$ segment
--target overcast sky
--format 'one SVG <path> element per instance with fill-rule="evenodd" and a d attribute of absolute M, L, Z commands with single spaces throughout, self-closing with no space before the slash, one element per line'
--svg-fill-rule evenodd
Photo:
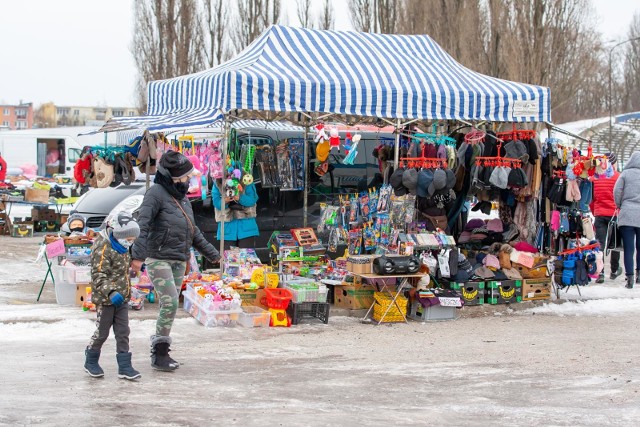
<path fill-rule="evenodd" d="M 59 105 L 85 105 L 134 106 L 133 92 L 136 72 L 134 60 L 130 52 L 133 22 L 132 0 L 95 1 L 91 0 L 8 0 L 2 2 L 2 18 L 0 22 L 0 103 L 14 104 L 21 100 L 38 105 L 43 102 L 52 101 Z M 596 29 L 604 34 L 606 40 L 623 39 L 634 12 L 640 11 L 640 0 L 592 0 L 600 19 L 600 24 Z M 351 29 L 345 0 L 332 0 L 340 10 L 337 14 L 336 29 Z M 291 24 L 296 25 L 295 0 L 284 0 Z"/>

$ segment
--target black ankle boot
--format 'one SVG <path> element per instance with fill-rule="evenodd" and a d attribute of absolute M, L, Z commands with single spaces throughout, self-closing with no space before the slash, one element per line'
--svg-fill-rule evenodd
<path fill-rule="evenodd" d="M 636 278 L 635 282 L 636 284 L 640 284 L 640 270 L 636 270 Z"/>
<path fill-rule="evenodd" d="M 626 288 L 631 289 L 633 288 L 634 284 L 634 276 L 632 275 L 628 275 L 627 278 L 627 282 L 625 286 Z"/>
<path fill-rule="evenodd" d="M 151 350 L 151 365 L 154 369 L 168 372 L 173 371 L 179 367 L 179 363 L 172 359 L 169 355 L 171 339 L 170 337 L 156 336 L 152 337 Z"/>

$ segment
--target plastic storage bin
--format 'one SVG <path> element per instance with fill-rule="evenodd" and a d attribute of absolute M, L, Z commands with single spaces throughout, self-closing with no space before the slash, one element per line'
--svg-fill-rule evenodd
<path fill-rule="evenodd" d="M 291 303 L 287 309 L 287 313 L 291 318 L 291 325 L 297 325 L 303 318 L 312 318 L 317 319 L 326 324 L 327 324 L 329 319 L 330 305 L 327 303 L 304 302 L 302 303 Z"/>
<path fill-rule="evenodd" d="M 291 281 L 286 283 L 284 287 L 290 290 L 293 296 L 291 300 L 293 303 L 312 302 L 327 303 L 328 290 L 326 286 L 322 284 L 319 285 L 313 281 L 309 282 L 301 282 Z"/>
<path fill-rule="evenodd" d="M 242 313 L 242 309 L 238 308 L 232 308 L 224 310 L 215 310 L 210 307 L 206 308 L 194 300 L 193 294 L 185 293 L 184 296 L 183 308 L 202 324 L 207 327 L 228 326 L 226 327 L 235 326 L 238 321 L 240 314 Z M 196 292 L 195 296 L 199 296 Z M 205 299 L 200 297 L 203 301 Z"/>
<path fill-rule="evenodd" d="M 55 289 L 56 301 L 59 305 L 74 306 L 76 302 L 76 284 L 67 282 L 60 280 L 61 281 L 55 280 L 54 287 Z"/>
<path fill-rule="evenodd" d="M 414 320 L 421 321 L 437 321 L 456 320 L 456 307 L 452 307 L 437 305 L 430 306 L 425 309 L 418 301 L 414 301 L 411 306 L 410 312 L 408 317 Z"/>
<path fill-rule="evenodd" d="M 270 312 L 256 306 L 243 306 L 243 312 L 239 314 L 238 322 L 241 326 L 246 327 L 269 327 L 270 320 L 271 316 Z"/>

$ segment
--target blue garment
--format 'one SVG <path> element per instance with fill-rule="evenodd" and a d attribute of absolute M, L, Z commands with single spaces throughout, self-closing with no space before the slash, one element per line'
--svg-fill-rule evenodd
<path fill-rule="evenodd" d="M 259 230 L 255 218 L 245 218 L 239 219 L 235 218 L 232 220 L 224 223 L 224 235 L 225 241 L 235 241 L 251 237 L 259 236 Z M 243 206 L 248 207 L 255 206 L 258 200 L 257 192 L 254 183 L 246 187 L 239 199 L 238 203 Z M 218 186 L 214 185 L 212 191 L 212 198 L 214 207 L 220 211 L 222 208 L 223 198 L 219 191 Z M 220 223 L 218 223 L 217 239 L 220 240 Z M 230 215 L 234 215 L 233 209 Z M 224 208 L 227 208 L 226 203 Z"/>
<path fill-rule="evenodd" d="M 112 232 L 110 232 L 109 235 L 109 239 L 112 247 L 117 253 L 122 254 L 127 253 L 129 249 L 120 244 L 115 237 L 114 237 Z"/>

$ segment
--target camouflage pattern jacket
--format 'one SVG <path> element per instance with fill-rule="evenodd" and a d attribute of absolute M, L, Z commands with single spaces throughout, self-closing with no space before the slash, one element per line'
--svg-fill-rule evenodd
<path fill-rule="evenodd" d="M 98 234 L 92 248 L 91 259 L 92 297 L 92 302 L 97 305 L 112 305 L 108 295 L 114 291 L 118 292 L 125 298 L 125 303 L 129 301 L 131 292 L 130 287 L 129 273 L 130 259 L 129 253 L 121 254 L 114 250 L 111 245 L 110 241 L 101 234 Z"/>

